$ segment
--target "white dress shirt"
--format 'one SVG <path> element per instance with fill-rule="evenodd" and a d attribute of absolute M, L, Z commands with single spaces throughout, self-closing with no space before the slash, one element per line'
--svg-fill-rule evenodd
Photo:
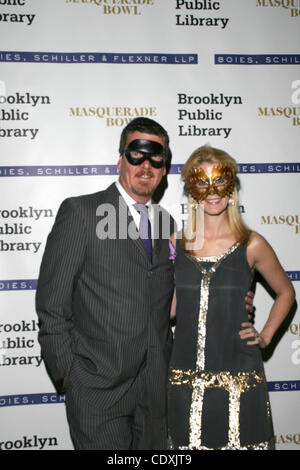
<path fill-rule="evenodd" d="M 133 218 L 137 228 L 139 229 L 140 223 L 140 216 L 139 212 L 135 209 L 134 204 L 138 203 L 126 192 L 126 191 L 118 180 L 115 184 L 117 188 L 124 200 L 129 209 L 130 212 Z M 151 199 L 145 204 L 148 208 L 148 215 L 151 226 L 151 230 L 152 234 L 154 233 L 154 214 L 153 205 Z M 152 246 L 154 243 L 153 236 L 152 237 Z"/>

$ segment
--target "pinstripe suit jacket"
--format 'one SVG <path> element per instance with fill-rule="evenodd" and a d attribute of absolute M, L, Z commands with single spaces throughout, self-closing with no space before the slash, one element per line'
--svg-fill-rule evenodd
<path fill-rule="evenodd" d="M 120 238 L 124 236 L 124 228 L 120 221 L 132 227 L 133 220 L 114 183 L 104 191 L 89 195 L 71 198 L 64 201 L 59 209 L 53 229 L 49 235 L 41 266 L 36 298 L 37 311 L 40 321 L 39 340 L 43 356 L 52 376 L 56 380 L 68 376 L 73 388 L 88 401 L 105 409 L 114 405 L 127 391 L 137 376 L 146 355 L 149 381 L 148 389 L 152 401 L 151 406 L 157 417 L 164 417 L 167 362 L 167 338 L 169 331 L 169 313 L 173 289 L 173 265 L 169 259 L 168 238 L 155 240 L 152 265 L 149 261 L 140 239 Z M 105 239 L 98 239 L 95 231 L 104 226 L 108 213 L 101 209 L 115 209 L 116 225 L 107 226 L 109 236 Z M 168 220 L 171 234 L 173 222 L 163 210 L 159 217 Z"/>

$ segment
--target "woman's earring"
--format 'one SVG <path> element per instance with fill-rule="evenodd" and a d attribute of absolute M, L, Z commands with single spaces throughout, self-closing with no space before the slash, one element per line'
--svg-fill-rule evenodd
<path fill-rule="evenodd" d="M 231 206 L 234 206 L 235 205 L 235 201 L 234 200 L 230 198 L 229 201 L 228 201 Z"/>
<path fill-rule="evenodd" d="M 192 199 L 191 204 L 193 210 L 196 210 L 198 206 L 198 202 L 194 199 Z"/>

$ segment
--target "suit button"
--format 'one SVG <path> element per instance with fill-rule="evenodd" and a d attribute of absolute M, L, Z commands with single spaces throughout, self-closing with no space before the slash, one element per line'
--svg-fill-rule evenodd
<path fill-rule="evenodd" d="M 153 273 L 152 271 L 148 271 L 148 277 L 151 277 Z"/>

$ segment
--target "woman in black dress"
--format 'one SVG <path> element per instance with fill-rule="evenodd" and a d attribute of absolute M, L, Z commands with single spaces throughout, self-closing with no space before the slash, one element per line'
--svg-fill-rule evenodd
<path fill-rule="evenodd" d="M 260 348 L 266 347 L 294 303 L 294 289 L 271 247 L 259 233 L 249 231 L 240 218 L 236 182 L 237 164 L 227 153 L 209 146 L 202 146 L 193 153 L 182 170 L 182 176 L 189 194 L 190 215 L 182 236 L 172 240 L 172 247 L 176 245 L 175 273 L 176 285 L 173 308 L 176 313 L 175 339 L 170 366 L 169 383 L 169 421 L 170 447 L 176 449 L 230 450 L 253 449 L 274 449 L 273 428 L 266 382 Z M 254 270 L 259 271 L 277 295 L 266 323 L 259 334 L 249 321 L 244 299 L 253 279 Z"/>

